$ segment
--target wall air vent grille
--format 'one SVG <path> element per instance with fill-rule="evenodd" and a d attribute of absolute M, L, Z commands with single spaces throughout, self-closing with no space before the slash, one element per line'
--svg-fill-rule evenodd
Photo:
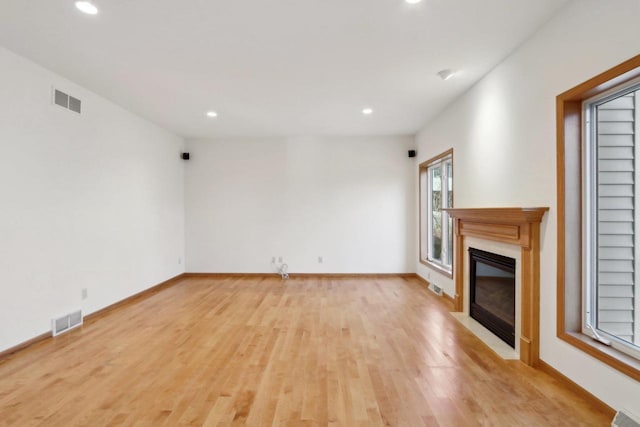
<path fill-rule="evenodd" d="M 68 95 L 56 89 L 54 92 L 54 102 L 55 104 L 65 108 L 68 108 L 69 99 Z"/>
<path fill-rule="evenodd" d="M 55 336 L 68 331 L 83 324 L 83 319 L 82 310 L 77 311 L 73 312 L 52 320 L 52 335 Z"/>
<path fill-rule="evenodd" d="M 54 104 L 79 114 L 81 113 L 81 100 L 65 93 L 57 89 L 54 89 L 53 100 Z"/>
<path fill-rule="evenodd" d="M 81 101 L 78 99 L 74 97 L 70 96 L 69 99 L 69 110 L 73 111 L 77 113 L 81 113 Z"/>

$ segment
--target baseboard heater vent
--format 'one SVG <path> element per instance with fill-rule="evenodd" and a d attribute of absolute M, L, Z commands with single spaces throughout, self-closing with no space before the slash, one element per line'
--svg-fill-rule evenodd
<path fill-rule="evenodd" d="M 439 296 L 442 296 L 443 293 L 442 288 L 441 288 L 433 283 L 430 283 L 428 287 L 430 290 Z"/>
<path fill-rule="evenodd" d="M 83 317 L 82 312 L 83 311 L 79 310 L 52 320 L 52 335 L 56 336 L 63 333 L 75 328 L 83 324 Z"/>
<path fill-rule="evenodd" d="M 618 411 L 612 422 L 612 427 L 640 427 L 640 421 L 633 416 L 628 413 L 624 411 Z"/>

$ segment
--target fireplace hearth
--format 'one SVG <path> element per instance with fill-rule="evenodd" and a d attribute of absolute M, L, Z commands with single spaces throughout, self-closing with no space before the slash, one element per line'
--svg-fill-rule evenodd
<path fill-rule="evenodd" d="M 469 247 L 470 288 L 469 309 L 469 315 L 480 323 L 513 348 L 515 348 L 515 334 L 516 286 L 515 269 L 516 263 L 515 259 Z"/>

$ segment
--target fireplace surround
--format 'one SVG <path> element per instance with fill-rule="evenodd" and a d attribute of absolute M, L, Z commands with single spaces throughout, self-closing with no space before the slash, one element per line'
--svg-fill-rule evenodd
<path fill-rule="evenodd" d="M 464 277 L 465 240 L 470 237 L 491 242 L 501 242 L 520 249 L 520 300 L 515 302 L 520 311 L 519 350 L 520 360 L 531 366 L 537 366 L 539 359 L 539 321 L 540 313 L 539 300 L 540 226 L 544 213 L 549 209 L 545 207 L 531 208 L 521 208 L 498 208 L 446 209 L 453 219 L 455 228 L 454 257 L 455 289 L 454 301 L 455 311 L 464 311 L 463 305 L 465 284 L 463 283 Z"/>

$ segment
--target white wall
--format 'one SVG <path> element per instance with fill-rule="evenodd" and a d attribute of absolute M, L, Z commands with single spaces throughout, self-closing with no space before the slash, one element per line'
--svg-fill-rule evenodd
<path fill-rule="evenodd" d="M 118 301 L 183 272 L 178 257 L 184 257 L 183 163 L 179 157 L 184 141 L 86 90 L 0 47 L 0 67 L 3 83 L 0 87 L 0 249 L 0 352 L 49 330 L 51 318 L 79 308 L 89 313 Z M 83 112 L 81 116 L 51 104 L 51 85 L 82 99 Z M 81 300 L 82 288 L 88 289 L 88 299 Z"/>
<path fill-rule="evenodd" d="M 415 199 L 414 158 L 407 158 L 407 150 L 414 147 L 413 137 L 390 137 L 243 139 L 188 142 L 191 159 L 186 166 L 186 222 L 187 272 L 272 272 L 271 256 L 283 256 L 290 272 L 367 273 L 388 273 L 413 272 L 415 253 L 413 244 Z M 318 256 L 324 257 L 324 263 L 318 263 Z"/>
<path fill-rule="evenodd" d="M 424 128 L 417 137 L 420 160 L 425 160 L 449 148 L 454 147 L 454 207 L 547 206 L 551 208 L 542 224 L 541 281 L 541 358 L 614 408 L 628 408 L 640 413 L 640 384 L 590 357 L 556 338 L 556 264 L 557 249 L 555 97 L 560 93 L 639 53 L 640 27 L 636 22 L 640 12 L 640 3 L 636 0 L 579 0 L 570 3 L 543 28 L 475 86 Z M 425 278 L 429 275 L 441 283 L 448 294 L 454 294 L 454 284 L 419 263 L 416 270 Z"/>

